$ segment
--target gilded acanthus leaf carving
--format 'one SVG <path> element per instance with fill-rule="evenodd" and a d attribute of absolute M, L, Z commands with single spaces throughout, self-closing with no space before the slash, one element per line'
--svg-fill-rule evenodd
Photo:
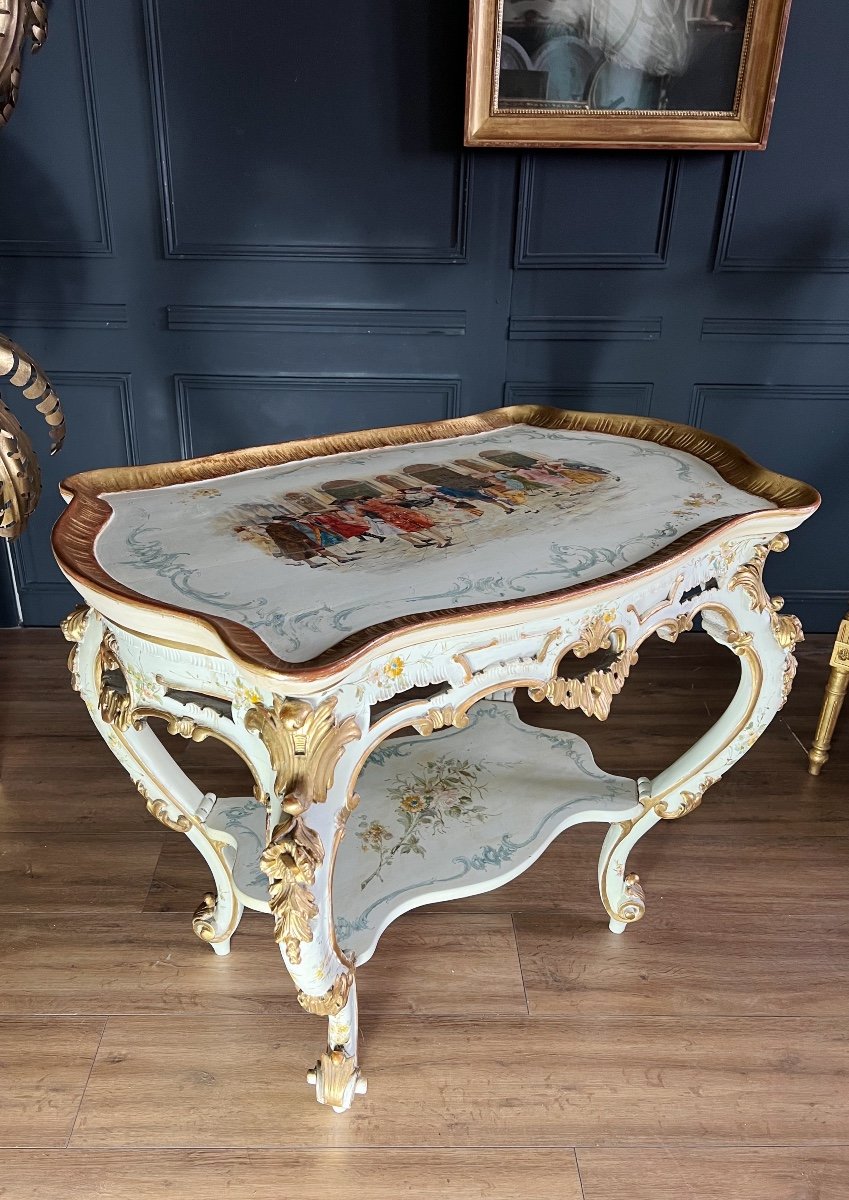
<path fill-rule="evenodd" d="M 621 691 L 632 667 L 639 659 L 636 650 L 626 648 L 626 631 L 620 626 L 613 626 L 603 616 L 595 616 L 583 627 L 578 638 L 568 646 L 559 657 L 555 667 L 555 673 L 545 684 L 539 684 L 528 689 L 531 699 L 537 702 L 544 700 L 567 709 L 579 709 L 589 716 L 605 721 L 609 714 L 613 696 Z M 575 658 L 582 659 L 601 650 L 608 650 L 616 655 L 612 662 L 578 677 L 565 678 L 557 674 L 560 664 L 570 652 Z"/>
<path fill-rule="evenodd" d="M 366 1079 L 361 1074 L 355 1057 L 346 1054 L 343 1047 L 338 1046 L 322 1054 L 314 1069 L 307 1073 L 307 1082 L 316 1088 L 318 1102 L 332 1106 L 337 1112 L 349 1108 L 355 1094 L 365 1094 L 367 1089 Z"/>
<path fill-rule="evenodd" d="M 150 796 L 143 781 L 137 781 L 136 786 L 140 794 L 145 801 L 147 810 L 152 816 L 167 828 L 175 832 L 188 833 L 192 827 L 192 822 L 184 813 L 180 813 L 175 817 L 171 817 L 168 803 L 160 798 L 155 798 Z"/>
<path fill-rule="evenodd" d="M 436 730 L 442 729 L 451 726 L 458 729 L 466 728 L 469 724 L 468 714 L 463 710 L 449 704 L 442 707 L 431 707 L 423 717 L 412 721 L 412 725 L 422 736 L 428 736 Z"/>
<path fill-rule="evenodd" d="M 646 907 L 644 891 L 640 883 L 640 877 L 635 873 L 630 873 L 624 877 L 624 896 L 615 915 L 617 919 L 627 923 L 632 923 L 644 917 Z"/>
<path fill-rule="evenodd" d="M 335 769 L 346 745 L 360 736 L 358 724 L 352 715 L 337 723 L 335 713 L 337 697 L 329 697 L 314 707 L 305 701 L 284 699 L 275 695 L 272 707 L 257 705 L 247 711 L 244 722 L 247 730 L 257 733 L 267 750 L 275 773 L 275 787 L 277 795 L 284 798 L 283 809 L 296 817 L 313 802 L 324 802 L 332 785 Z"/>
<path fill-rule="evenodd" d="M 774 636 L 783 649 L 791 651 L 797 642 L 804 638 L 800 621 L 795 615 L 780 613 L 784 603 L 782 596 L 771 598 L 767 592 L 763 580 L 764 565 L 770 551 L 779 552 L 785 550 L 790 541 L 787 535 L 783 533 L 772 538 L 768 543 L 757 546 L 751 560 L 737 569 L 728 585 L 730 590 L 740 589 L 747 595 L 751 611 L 768 613 Z"/>
<path fill-rule="evenodd" d="M 785 667 L 782 678 L 782 698 L 778 709 L 783 708 L 790 694 L 797 670 L 797 660 L 793 652 L 788 652 Z"/>
<path fill-rule="evenodd" d="M 662 640 L 674 643 L 682 632 L 690 631 L 693 627 L 694 619 L 692 614 L 684 612 L 666 619 L 660 622 L 654 630 L 657 636 Z"/>
<path fill-rule="evenodd" d="M 214 921 L 217 897 L 214 893 L 209 892 L 205 894 L 200 904 L 196 909 L 193 915 L 192 924 L 193 931 L 202 941 L 209 942 L 215 938 L 216 932 Z"/>
<path fill-rule="evenodd" d="M 87 605 L 83 604 L 74 608 L 60 623 L 60 628 L 65 639 L 72 643 L 68 656 L 67 665 L 70 672 L 73 690 L 79 692 L 81 685 L 77 665 L 78 645 L 82 640 L 87 626 L 91 611 Z"/>
<path fill-rule="evenodd" d="M 75 607 L 60 623 L 60 628 L 65 639 L 73 643 L 79 643 L 83 638 L 91 610 L 87 605 L 82 604 Z"/>
<path fill-rule="evenodd" d="M 285 947 L 287 957 L 294 966 L 301 962 L 301 942 L 312 942 L 313 934 L 310 923 L 318 914 L 315 897 L 311 890 L 318 869 L 324 858 L 324 849 L 317 833 L 304 824 L 301 818 L 295 817 L 275 827 L 269 844 L 260 859 L 260 868 L 269 878 L 269 903 L 275 918 L 275 940 Z"/>
<path fill-rule="evenodd" d="M 797 662 L 793 652 L 797 642 L 804 640 L 804 633 L 799 618 L 791 614 L 782 614 L 783 598 L 779 596 L 770 599 L 763 582 L 764 564 L 770 551 L 780 552 L 786 549 L 789 543 L 788 534 L 782 533 L 772 538 L 768 543 L 757 546 L 751 561 L 738 568 L 731 580 L 729 590 L 739 588 L 747 595 L 752 611 L 768 613 L 773 634 L 779 645 L 786 653 L 782 682 L 781 708 L 788 698 L 797 669 Z"/>
<path fill-rule="evenodd" d="M 609 623 L 600 616 L 596 616 L 582 630 L 578 639 L 568 647 L 567 652 L 571 652 L 576 658 L 583 658 L 599 650 L 616 644 L 621 631 L 612 629 Z"/>
<path fill-rule="evenodd" d="M 338 975 L 331 987 L 323 995 L 314 996 L 299 990 L 298 999 L 301 1006 L 309 1013 L 320 1016 L 334 1016 L 341 1012 L 346 1003 L 353 980 L 353 975 L 349 972 Z"/>
<path fill-rule="evenodd" d="M 714 777 L 707 776 L 695 791 L 681 791 L 681 804 L 670 812 L 667 800 L 660 800 L 655 806 L 655 810 L 661 818 L 669 820 L 680 818 L 694 811 L 700 804 L 707 789 L 717 781 Z"/>
<path fill-rule="evenodd" d="M 132 719 L 132 700 L 120 662 L 116 640 L 109 629 L 104 631 L 97 658 L 96 675 L 99 697 L 99 709 L 102 720 L 123 732 L 130 726 Z M 120 674 L 123 684 L 119 687 L 115 686 L 114 674 Z"/>
<path fill-rule="evenodd" d="M 169 734 L 179 736 L 199 743 L 209 737 L 212 731 L 208 728 L 199 724 L 194 718 L 188 715 L 175 715 L 165 711 L 151 710 L 138 710 L 138 719 L 143 720 L 148 715 L 160 715 L 166 720 L 166 729 Z"/>
<path fill-rule="evenodd" d="M 544 700 L 567 709 L 579 709 L 587 715 L 604 721 L 609 715 L 613 697 L 621 691 L 633 665 L 638 661 L 638 653 L 632 649 L 625 649 L 607 668 L 593 671 L 581 678 L 571 680 L 556 675 L 544 685 L 528 688 L 531 699 L 538 702 Z"/>

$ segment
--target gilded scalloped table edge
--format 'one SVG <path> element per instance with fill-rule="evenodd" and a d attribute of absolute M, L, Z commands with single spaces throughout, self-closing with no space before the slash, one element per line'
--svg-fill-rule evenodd
<path fill-rule="evenodd" d="M 766 520 L 775 532 L 777 511 L 784 517 L 777 527 L 791 529 L 818 507 L 821 498 L 815 488 L 760 466 L 731 443 L 697 428 L 654 418 L 568 411 L 539 406 L 512 406 L 471 416 L 435 422 L 362 431 L 224 453 L 178 462 L 97 470 L 70 476 L 60 488 L 69 505 L 53 529 L 53 550 L 64 573 L 89 600 L 96 595 L 107 601 L 95 605 L 110 619 L 120 621 L 129 608 L 142 610 L 133 630 L 156 637 L 156 623 L 181 626 L 181 648 L 228 657 L 246 671 L 296 681 L 302 693 L 314 690 L 303 685 L 326 686 L 377 650 L 401 649 L 427 638 L 457 632 L 486 618 L 489 629 L 509 625 L 518 611 L 525 617 L 570 604 L 583 605 L 588 595 L 607 596 L 624 584 L 644 581 L 658 571 L 691 557 L 694 548 L 729 534 L 744 536 Z M 491 603 L 402 617 L 360 631 L 303 665 L 279 659 L 257 635 L 228 619 L 208 616 L 147 598 L 112 579 L 94 558 L 93 543 L 112 511 L 101 493 L 162 487 L 314 458 L 381 447 L 442 440 L 505 427 L 515 424 L 631 437 L 683 451 L 712 466 L 726 482 L 777 506 L 700 527 L 635 565 L 596 580 L 532 598 Z"/>

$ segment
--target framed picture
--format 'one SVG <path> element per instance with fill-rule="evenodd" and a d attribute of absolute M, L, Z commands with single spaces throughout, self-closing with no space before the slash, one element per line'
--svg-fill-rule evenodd
<path fill-rule="evenodd" d="M 791 0 L 471 0 L 467 80 L 465 141 L 468 146 L 647 148 L 762 149 L 766 144 Z"/>

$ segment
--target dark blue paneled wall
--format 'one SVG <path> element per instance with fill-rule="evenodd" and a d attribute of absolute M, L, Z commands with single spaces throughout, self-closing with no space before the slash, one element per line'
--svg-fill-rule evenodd
<path fill-rule="evenodd" d="M 824 509 L 794 537 L 792 552 L 770 564 L 770 583 L 813 629 L 834 629 L 849 596 L 847 465 L 849 461 L 849 126 L 842 111 L 849 8 L 797 3 L 793 12 L 770 145 L 764 155 L 466 151 L 461 147 L 466 11 L 460 0 L 328 0 L 320 7 L 287 0 L 244 11 L 229 0 L 63 0 L 52 5 L 48 46 L 26 69 L 19 110 L 0 139 L 0 325 L 41 359 L 62 394 L 70 424 L 66 451 L 45 463 L 45 498 L 27 534 L 12 552 L 25 623 L 53 623 L 74 603 L 50 556 L 48 532 L 60 506 L 55 487 L 61 475 L 94 466 L 156 460 L 369 425 L 431 419 L 517 402 L 644 413 L 695 423 L 736 441 L 764 463 L 817 484 Z M 0 560 L 7 623 L 16 620 L 5 561 Z"/>

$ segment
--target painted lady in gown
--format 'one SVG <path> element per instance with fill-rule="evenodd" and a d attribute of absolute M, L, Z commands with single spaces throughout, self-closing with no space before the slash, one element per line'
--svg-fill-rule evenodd
<path fill-rule="evenodd" d="M 557 524 L 564 513 L 578 509 L 589 495 L 619 480 L 611 472 L 595 465 L 504 450 L 487 450 L 472 458 L 457 459 L 443 464 L 425 463 L 407 466 L 395 473 L 360 479 L 336 479 L 302 491 L 284 493 L 265 502 L 242 503 L 221 518 L 222 529 L 289 563 L 317 567 L 355 562 L 373 564 L 387 560 L 387 550 L 445 548 L 463 542 L 477 546 L 497 539 L 517 522 Z"/>

